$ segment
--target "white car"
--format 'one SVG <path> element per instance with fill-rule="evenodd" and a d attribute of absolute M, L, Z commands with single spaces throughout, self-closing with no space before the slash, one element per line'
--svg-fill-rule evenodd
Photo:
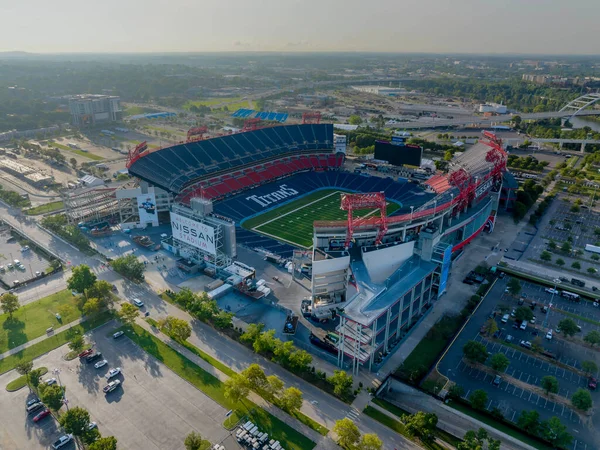
<path fill-rule="evenodd" d="M 545 292 L 556 295 L 559 294 L 559 291 L 553 288 L 545 288 Z"/>
<path fill-rule="evenodd" d="M 97 423 L 95 422 L 90 422 L 88 425 L 88 430 L 91 430 L 97 427 Z"/>
<path fill-rule="evenodd" d="M 57 383 L 57 379 L 55 378 L 50 378 L 45 380 L 44 379 L 44 383 L 49 386 Z"/>
<path fill-rule="evenodd" d="M 119 331 L 113 334 L 113 338 L 116 339 L 124 335 L 124 332 L 123 331 Z"/>
<path fill-rule="evenodd" d="M 52 445 L 52 449 L 55 450 L 59 449 L 63 447 L 69 443 L 73 438 L 73 434 L 67 434 L 69 435 L 64 435 L 59 437 Z"/>
<path fill-rule="evenodd" d="M 20 266 L 21 264 L 19 260 L 17 259 L 16 259 L 13 261 L 15 266 Z"/>
<path fill-rule="evenodd" d="M 94 364 L 94 366 L 97 370 L 98 369 L 104 366 L 108 363 L 106 359 L 104 359 Z"/>
<path fill-rule="evenodd" d="M 545 338 L 549 340 L 552 340 L 553 336 L 553 334 L 552 330 L 549 330 L 546 335 Z"/>
<path fill-rule="evenodd" d="M 143 307 L 144 305 L 144 303 L 140 300 L 136 298 L 133 299 L 133 304 L 138 307 Z"/>
<path fill-rule="evenodd" d="M 112 369 L 107 373 L 106 378 L 108 380 L 120 374 L 121 372 L 121 368 L 117 367 L 117 368 Z"/>
<path fill-rule="evenodd" d="M 536 318 L 534 315 L 533 317 L 530 321 L 531 324 L 535 324 L 536 320 Z"/>

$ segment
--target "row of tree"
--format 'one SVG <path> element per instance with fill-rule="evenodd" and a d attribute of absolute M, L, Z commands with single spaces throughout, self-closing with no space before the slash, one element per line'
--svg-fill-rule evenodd
<path fill-rule="evenodd" d="M 79 227 L 69 224 L 66 215 L 62 214 L 55 215 L 49 215 L 44 217 L 41 222 L 42 226 L 74 245 L 83 251 L 90 251 L 91 249 L 89 240 Z"/>

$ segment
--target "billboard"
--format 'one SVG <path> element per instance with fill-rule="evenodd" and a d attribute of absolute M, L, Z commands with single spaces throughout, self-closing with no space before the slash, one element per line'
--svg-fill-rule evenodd
<path fill-rule="evenodd" d="M 158 225 L 158 220 L 156 206 L 155 193 L 149 193 L 147 194 L 142 194 L 137 196 L 137 204 L 140 220 L 140 224 L 151 223 Z"/>
<path fill-rule="evenodd" d="M 397 142 L 392 143 L 379 140 L 375 142 L 375 150 L 374 159 L 386 161 L 393 165 L 407 165 L 420 167 L 422 156 L 422 147 L 418 146 L 418 145 L 404 144 Z"/>
<path fill-rule="evenodd" d="M 170 212 L 172 232 L 173 238 L 183 242 L 205 252 L 215 255 L 216 253 L 215 238 L 214 228 L 181 215 L 171 212 Z"/>

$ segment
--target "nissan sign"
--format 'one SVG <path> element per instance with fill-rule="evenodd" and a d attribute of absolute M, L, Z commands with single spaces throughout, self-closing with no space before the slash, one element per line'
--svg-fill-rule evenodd
<path fill-rule="evenodd" d="M 214 228 L 202 223 L 190 219 L 175 213 L 170 212 L 172 232 L 173 238 L 190 245 L 205 252 L 215 255 L 216 253 Z"/>

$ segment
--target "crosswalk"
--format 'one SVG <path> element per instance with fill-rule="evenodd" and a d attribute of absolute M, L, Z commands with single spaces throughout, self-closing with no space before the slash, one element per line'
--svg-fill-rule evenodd
<path fill-rule="evenodd" d="M 359 421 L 360 419 L 360 411 L 357 409 L 353 407 L 351 407 L 351 408 L 347 413 L 345 417 L 355 422 Z"/>

